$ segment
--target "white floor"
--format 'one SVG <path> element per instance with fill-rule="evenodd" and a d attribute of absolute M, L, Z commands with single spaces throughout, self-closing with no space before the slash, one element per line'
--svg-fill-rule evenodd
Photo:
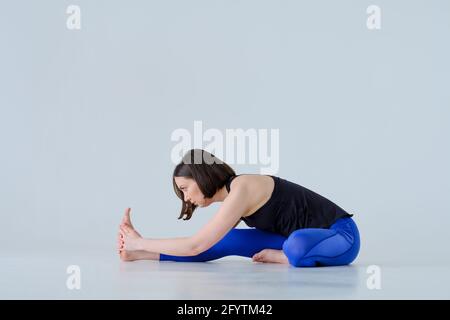
<path fill-rule="evenodd" d="M 381 289 L 369 289 L 367 285 L 368 274 L 367 265 L 356 262 L 354 265 L 342 267 L 296 268 L 285 265 L 254 263 L 249 259 L 238 257 L 229 257 L 206 263 L 184 263 L 151 261 L 121 262 L 115 254 L 105 255 L 84 254 L 82 255 L 25 253 L 15 253 L 1 254 L 0 259 L 1 272 L 0 277 L 0 299 L 240 299 L 417 299 L 450 299 L 450 265 L 429 266 L 389 264 L 380 265 L 381 275 Z M 69 290 L 66 283 L 69 276 L 66 272 L 68 265 L 78 265 L 80 269 L 81 289 Z"/>

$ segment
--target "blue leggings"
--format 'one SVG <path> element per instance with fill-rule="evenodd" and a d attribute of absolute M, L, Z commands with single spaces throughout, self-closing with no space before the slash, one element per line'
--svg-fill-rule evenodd
<path fill-rule="evenodd" d="M 355 259 L 358 254 L 360 246 L 360 241 L 358 228 L 352 218 L 347 217 L 338 219 L 329 229 L 313 228 L 300 229 L 291 233 L 288 238 L 278 234 L 268 232 L 253 228 L 251 229 L 232 229 L 217 243 L 209 249 L 195 256 L 175 256 L 160 254 L 160 261 L 195 262 L 201 262 L 213 260 L 228 256 L 234 255 L 246 257 L 251 257 L 258 252 L 264 249 L 270 249 L 283 250 L 291 265 L 297 267 L 332 266 L 345 265 L 349 264 Z"/>

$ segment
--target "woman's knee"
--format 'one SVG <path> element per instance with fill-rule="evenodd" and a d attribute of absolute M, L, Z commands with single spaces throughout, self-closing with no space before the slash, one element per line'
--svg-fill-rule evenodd
<path fill-rule="evenodd" d="M 283 250 L 290 264 L 296 267 L 309 266 L 314 266 L 316 263 L 311 254 L 317 246 L 325 240 L 333 237 L 338 233 L 334 230 L 326 229 L 316 229 L 313 228 L 309 229 L 302 229 L 294 231 L 283 244 Z"/>
<path fill-rule="evenodd" d="M 289 263 L 294 266 L 300 266 L 302 260 L 310 250 L 309 241 L 307 241 L 305 237 L 305 233 L 306 229 L 298 230 L 291 233 L 288 238 L 283 244 L 283 251 L 288 259 Z"/>

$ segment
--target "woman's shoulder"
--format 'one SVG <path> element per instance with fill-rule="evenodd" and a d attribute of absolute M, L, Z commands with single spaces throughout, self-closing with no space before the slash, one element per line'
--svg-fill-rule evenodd
<path fill-rule="evenodd" d="M 246 204 L 248 211 L 244 216 L 248 216 L 254 213 L 266 203 L 272 196 L 273 192 L 275 189 L 275 181 L 276 177 L 271 175 L 249 174 L 242 174 L 235 176 L 233 176 L 230 185 L 231 192 L 240 192 L 241 190 L 245 190 L 246 196 Z"/>
<path fill-rule="evenodd" d="M 231 189 L 236 186 L 246 187 L 252 189 L 266 189 L 268 184 L 273 186 L 274 182 L 274 177 L 270 175 L 252 174 L 240 174 L 232 177 L 230 184 Z"/>
<path fill-rule="evenodd" d="M 249 174 L 242 174 L 240 175 L 234 176 L 230 184 L 230 193 L 233 189 L 236 190 L 246 190 L 248 193 L 247 201 L 248 199 L 251 213 L 258 208 L 263 204 L 269 200 L 275 187 L 275 182 L 274 177 L 269 175 Z"/>

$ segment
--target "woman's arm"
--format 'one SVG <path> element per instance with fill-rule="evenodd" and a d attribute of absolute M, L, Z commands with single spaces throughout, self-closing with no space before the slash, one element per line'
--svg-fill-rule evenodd
<path fill-rule="evenodd" d="M 178 237 L 180 238 L 157 239 L 147 239 L 141 238 L 137 246 L 137 250 L 143 250 L 147 251 L 179 256 L 189 256 L 196 255 L 195 246 L 193 242 L 191 237 Z"/>
<path fill-rule="evenodd" d="M 225 199 L 222 205 L 214 217 L 201 229 L 192 237 L 195 248 L 195 252 L 198 254 L 207 250 L 218 242 L 232 229 L 239 223 L 241 218 L 248 213 L 251 208 L 250 197 L 248 187 L 243 181 L 236 178 L 233 184 L 233 188 Z"/>
<path fill-rule="evenodd" d="M 183 256 L 189 256 L 196 255 L 210 248 L 224 237 L 226 233 L 239 223 L 240 218 L 246 214 L 249 209 L 248 200 L 248 191 L 245 185 L 236 181 L 230 194 L 226 197 L 218 211 L 212 219 L 194 235 L 190 237 L 173 238 L 165 239 L 151 239 L 135 238 L 131 236 L 130 229 L 126 226 L 121 229 L 124 236 L 125 250 L 142 250 L 170 255 Z"/>

